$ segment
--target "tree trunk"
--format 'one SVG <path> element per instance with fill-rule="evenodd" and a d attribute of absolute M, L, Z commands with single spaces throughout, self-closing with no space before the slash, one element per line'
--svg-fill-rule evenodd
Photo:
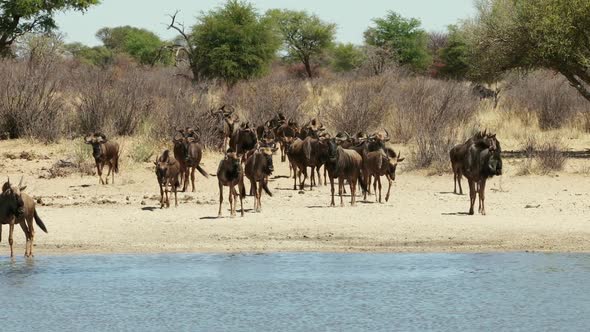
<path fill-rule="evenodd" d="M 303 60 L 303 61 L 305 68 L 307 74 L 309 79 L 313 78 L 313 75 L 311 66 L 309 58 L 307 58 Z"/>
<path fill-rule="evenodd" d="M 585 73 L 582 75 L 575 75 L 570 71 L 566 69 L 559 69 L 560 73 L 566 77 L 570 83 L 584 98 L 590 102 L 590 92 L 587 87 L 590 85 L 590 79 L 584 79 L 589 77 Z"/>

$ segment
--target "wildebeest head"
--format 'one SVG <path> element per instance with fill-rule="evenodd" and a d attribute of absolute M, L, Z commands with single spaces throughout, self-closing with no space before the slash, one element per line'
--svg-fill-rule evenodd
<path fill-rule="evenodd" d="M 389 158 L 389 172 L 388 170 L 389 175 L 394 182 L 396 178 L 396 175 L 397 165 L 405 160 L 405 158 L 401 158 L 401 151 L 397 156 L 395 153 L 392 149 L 387 149 L 387 154 Z"/>
<path fill-rule="evenodd" d="M 23 184 L 23 178 L 21 177 L 19 184 L 15 186 L 11 183 L 9 178 L 7 181 L 2 187 L 2 192 L 0 195 L 4 204 L 6 204 L 9 212 L 13 214 L 17 219 L 24 215 L 24 202 L 21 195 L 21 191 L 23 191 L 27 188 Z"/>
<path fill-rule="evenodd" d="M 161 156 L 153 163 L 156 167 L 155 172 L 159 181 L 162 182 L 164 181 L 169 168 L 172 164 L 170 158 L 170 152 L 169 150 L 165 150 Z"/>
<path fill-rule="evenodd" d="M 332 161 L 335 161 L 338 157 L 338 151 L 339 143 L 345 142 L 347 138 L 342 138 L 337 137 L 326 140 L 325 141 L 327 145 L 328 159 Z"/>
<path fill-rule="evenodd" d="M 270 175 L 274 171 L 274 167 L 272 157 L 273 153 L 276 152 L 278 148 L 277 148 L 275 143 L 268 144 L 266 143 L 261 143 L 258 148 L 258 152 L 262 154 L 266 160 L 266 168 L 265 173 L 269 174 Z"/>
<path fill-rule="evenodd" d="M 93 157 L 96 159 L 100 158 L 102 151 L 102 145 L 107 142 L 107 140 L 106 135 L 105 135 L 101 133 L 96 133 L 92 135 L 90 135 L 85 137 L 85 143 L 91 145 L 93 150 Z"/>

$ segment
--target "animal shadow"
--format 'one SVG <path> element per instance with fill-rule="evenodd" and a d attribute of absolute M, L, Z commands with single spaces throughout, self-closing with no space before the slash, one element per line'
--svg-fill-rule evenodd
<path fill-rule="evenodd" d="M 142 207 L 141 210 L 144 211 L 148 211 L 152 212 L 156 210 L 157 210 L 161 209 L 157 207 Z"/>
<path fill-rule="evenodd" d="M 446 216 L 469 216 L 469 213 L 465 212 L 455 212 L 453 213 L 441 213 L 441 215 Z"/>

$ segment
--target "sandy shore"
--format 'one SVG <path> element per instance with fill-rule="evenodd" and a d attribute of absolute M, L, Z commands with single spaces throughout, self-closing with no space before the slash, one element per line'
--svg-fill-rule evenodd
<path fill-rule="evenodd" d="M 452 194 L 452 175 L 428 177 L 417 173 L 400 171 L 389 202 L 382 204 L 374 203 L 374 196 L 369 197 L 369 202 L 360 202 L 357 207 L 350 207 L 348 196 L 345 207 L 329 208 L 329 187 L 302 192 L 292 190 L 292 179 L 274 177 L 270 185 L 274 197 L 263 196 L 263 213 L 252 213 L 253 198 L 245 199 L 246 217 L 229 218 L 228 203 L 224 205 L 225 218 L 216 219 L 218 204 L 217 179 L 198 177 L 197 193 L 179 193 L 179 207 L 159 210 L 157 183 L 150 164 L 123 167 L 115 185 L 100 186 L 96 177 L 73 175 L 67 178 L 39 179 L 39 174 L 58 159 L 58 150 L 39 160 L 4 160 L 0 168 L 3 173 L 15 178 L 24 172 L 28 183 L 27 192 L 43 200 L 37 211 L 48 227 L 49 235 L 37 230 L 35 254 L 138 253 L 190 252 L 270 252 L 289 251 L 349 252 L 465 252 L 516 251 L 590 252 L 590 182 L 586 176 L 570 174 L 548 177 L 506 175 L 489 181 L 487 197 L 487 216 L 467 216 L 468 197 Z M 220 155 L 209 155 L 203 163 L 209 173 L 215 172 Z M 16 233 L 16 249 L 20 256 L 24 250 L 24 235 L 18 227 Z M 288 175 L 288 167 L 275 160 L 276 175 Z M 7 227 L 4 227 L 3 241 L 0 245 L 0 255 L 7 255 Z"/>

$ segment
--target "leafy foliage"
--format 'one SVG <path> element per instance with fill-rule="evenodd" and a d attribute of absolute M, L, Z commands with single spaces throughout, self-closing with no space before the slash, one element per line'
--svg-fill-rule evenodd
<path fill-rule="evenodd" d="M 549 68 L 558 71 L 565 76 L 584 98 L 590 101 L 590 92 L 588 88 L 590 81 L 590 38 L 588 34 L 590 30 L 590 2 L 586 0 L 482 0 L 477 4 L 478 16 L 475 22 L 466 25 L 466 29 L 472 51 L 471 58 L 471 75 L 477 79 L 490 81 L 498 78 L 503 72 L 513 69 Z"/>
<path fill-rule="evenodd" d="M 439 52 L 438 56 L 442 62 L 442 66 L 439 71 L 440 77 L 456 79 L 462 79 L 466 78 L 469 68 L 469 49 L 466 41 L 461 31 L 455 26 L 450 26 L 448 38 L 446 44 Z"/>
<path fill-rule="evenodd" d="M 5 57 L 13 54 L 10 48 L 17 39 L 27 33 L 36 33 L 49 32 L 57 27 L 56 26 L 53 16 L 57 11 L 74 10 L 84 11 L 93 5 L 99 4 L 99 0 L 54 0 L 50 1 L 44 0 L 6 0 L 0 2 L 0 56 Z"/>
<path fill-rule="evenodd" d="M 107 49 L 114 53 L 127 53 L 140 64 L 149 65 L 153 65 L 157 63 L 168 64 L 172 64 L 172 58 L 170 52 L 162 51 L 166 45 L 156 34 L 147 30 L 128 26 L 111 28 L 103 28 L 98 31 L 96 35 L 103 43 Z"/>
<path fill-rule="evenodd" d="M 372 46 L 389 49 L 395 54 L 395 58 L 400 65 L 408 65 L 417 71 L 424 71 L 433 62 L 428 52 L 428 36 L 424 30 L 420 28 L 421 22 L 417 19 L 413 18 L 407 19 L 391 10 L 384 18 L 378 18 L 373 20 L 375 25 L 367 29 L 364 34 L 366 43 Z"/>
<path fill-rule="evenodd" d="M 362 48 L 350 43 L 346 44 L 342 43 L 338 43 L 331 49 L 332 67 L 336 72 L 346 72 L 351 71 L 360 67 L 363 63 L 365 56 Z"/>
<path fill-rule="evenodd" d="M 268 21 L 260 17 L 252 5 L 246 2 L 237 0 L 228 0 L 224 6 L 201 16 L 198 23 L 194 26 L 190 37 L 193 44 L 198 45 L 194 51 L 193 62 L 202 76 L 206 78 L 220 78 L 232 85 L 241 80 L 259 76 L 266 72 L 279 46 L 279 42 L 272 30 Z"/>
<path fill-rule="evenodd" d="M 312 62 L 326 51 L 333 43 L 336 30 L 336 25 L 331 23 L 324 23 L 320 18 L 315 15 L 311 15 L 304 11 L 282 10 L 270 10 L 267 15 L 275 24 L 275 28 L 280 32 L 283 38 L 285 49 L 290 58 L 296 59 L 304 65 L 309 78 L 313 78 Z"/>

